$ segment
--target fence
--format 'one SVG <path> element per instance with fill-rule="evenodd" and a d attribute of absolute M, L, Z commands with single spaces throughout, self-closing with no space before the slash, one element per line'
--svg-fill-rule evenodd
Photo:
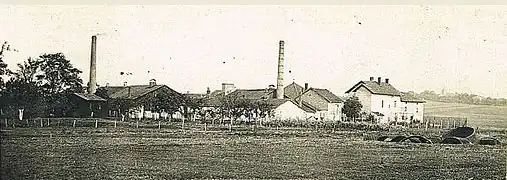
<path fill-rule="evenodd" d="M 131 119 L 123 121 L 121 119 L 79 118 L 36 118 L 34 119 L 26 119 L 22 120 L 12 119 L 2 119 L 0 123 L 0 127 L 4 128 L 29 127 L 78 127 L 111 128 L 123 127 L 134 128 L 159 128 L 181 129 L 208 130 L 227 129 L 231 132 L 232 128 L 238 129 L 253 128 L 251 129 L 262 128 L 274 129 L 283 128 L 299 128 L 321 130 L 350 129 L 365 130 L 380 130 L 389 128 L 382 125 L 369 123 L 359 122 L 325 121 L 316 121 L 294 120 L 289 121 L 275 120 L 265 121 L 267 120 L 260 120 L 247 122 L 224 120 L 214 120 L 209 119 L 205 121 L 197 120 L 174 119 L 168 120 L 158 119 L 160 120 L 146 119 L 141 120 L 135 119 Z M 407 127 L 416 128 L 421 128 L 450 129 L 467 125 L 467 118 L 461 117 L 449 117 L 425 116 L 422 122 L 415 124 L 411 124 Z"/>
<path fill-rule="evenodd" d="M 424 121 L 420 123 L 427 128 L 435 128 L 448 129 L 465 126 L 468 124 L 468 119 L 465 117 L 455 117 L 435 116 L 424 116 L 423 120 Z"/>
<path fill-rule="evenodd" d="M 213 121 L 209 119 L 205 121 L 200 120 L 178 119 L 165 120 L 161 119 L 157 120 L 149 119 L 137 120 L 139 119 L 133 119 L 122 121 L 118 119 L 84 118 L 37 118 L 33 119 L 26 119 L 22 120 L 14 119 L 0 119 L 0 127 L 5 128 L 46 128 L 51 127 L 74 128 L 86 127 L 87 128 L 139 128 L 162 129 L 179 129 L 197 131 L 207 131 L 224 130 L 233 131 L 264 129 L 280 129 L 284 128 L 293 129 L 301 129 L 325 131 L 332 131 L 342 129 L 371 130 L 380 130 L 384 127 L 375 124 L 334 121 L 313 121 L 293 120 L 289 121 L 275 120 L 261 120 L 245 122 L 241 121 L 219 120 L 215 120 Z"/>

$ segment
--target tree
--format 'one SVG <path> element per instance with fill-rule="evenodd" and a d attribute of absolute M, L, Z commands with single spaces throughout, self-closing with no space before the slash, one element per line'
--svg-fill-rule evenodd
<path fill-rule="evenodd" d="M 13 79 L 7 81 L 7 82 L 4 90 L 0 93 L 2 97 L 0 104 L 0 108 L 5 109 L 7 116 L 16 116 L 18 109 L 25 109 L 24 115 L 31 117 L 36 116 L 41 116 L 45 112 L 47 107 L 44 103 L 44 99 L 40 95 L 40 88 L 37 87 L 35 83 L 28 83 L 19 79 Z"/>
<path fill-rule="evenodd" d="M 345 102 L 344 101 L 344 106 L 342 110 L 342 112 L 344 112 L 348 118 L 354 118 L 358 117 L 363 106 L 360 102 L 358 97 L 354 96 L 350 96 L 352 97 L 347 98 Z"/>
<path fill-rule="evenodd" d="M 7 99 L 1 101 L 8 102 L 2 106 L 7 106 L 11 109 L 19 106 L 23 106 L 28 108 L 26 112 L 33 112 L 39 116 L 46 115 L 65 116 L 73 109 L 73 105 L 69 98 L 73 92 L 83 92 L 82 83 L 82 79 L 78 76 L 82 72 L 71 64 L 62 53 L 57 53 L 53 54 L 44 54 L 36 58 L 28 58 L 28 60 L 18 65 L 19 69 L 11 74 L 14 76 L 7 82 L 5 89 L 6 92 L 2 92 L 2 99 L 5 95 Z M 37 96 L 37 100 L 33 100 L 33 95 Z"/>

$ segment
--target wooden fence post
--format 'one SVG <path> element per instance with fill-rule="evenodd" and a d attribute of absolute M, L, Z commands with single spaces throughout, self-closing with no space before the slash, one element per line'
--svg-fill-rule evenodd
<path fill-rule="evenodd" d="M 158 129 L 162 128 L 161 127 L 161 123 L 159 119 L 158 124 Z"/>
<path fill-rule="evenodd" d="M 50 118 L 48 118 L 47 125 L 49 128 L 50 124 Z"/>
<path fill-rule="evenodd" d="M 74 119 L 73 122 L 73 127 L 75 127 L 76 121 L 76 119 Z"/>
<path fill-rule="evenodd" d="M 204 123 L 204 130 L 206 133 L 207 129 L 207 123 Z"/>
<path fill-rule="evenodd" d="M 139 120 L 137 120 L 136 123 L 136 128 L 140 127 L 139 126 Z"/>
<path fill-rule="evenodd" d="M 98 119 L 96 119 L 95 124 L 95 128 L 98 128 Z"/>
<path fill-rule="evenodd" d="M 117 121 L 115 119 L 114 124 L 114 128 L 118 127 L 117 126 Z"/>
<path fill-rule="evenodd" d="M 233 123 L 232 118 L 230 120 L 229 131 L 232 131 L 232 127 Z"/>
<path fill-rule="evenodd" d="M 40 122 L 40 126 L 43 127 L 43 121 L 41 117 Z"/>
<path fill-rule="evenodd" d="M 5 126 L 7 129 L 8 125 L 8 121 L 7 118 L 3 119 L 5 120 Z"/>
<path fill-rule="evenodd" d="M 183 116 L 182 121 L 182 129 L 184 129 L 185 118 Z"/>

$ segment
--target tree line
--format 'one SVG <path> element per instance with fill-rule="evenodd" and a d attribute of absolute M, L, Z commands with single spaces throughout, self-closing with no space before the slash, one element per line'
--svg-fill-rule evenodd
<path fill-rule="evenodd" d="M 463 93 L 454 93 L 442 94 L 438 94 L 433 91 L 426 90 L 420 93 L 410 92 L 409 91 L 410 94 L 422 99 L 441 102 L 454 103 L 472 104 L 477 105 L 489 105 L 506 106 L 507 104 L 507 99 L 503 98 L 499 98 L 483 97 L 475 94 Z"/>

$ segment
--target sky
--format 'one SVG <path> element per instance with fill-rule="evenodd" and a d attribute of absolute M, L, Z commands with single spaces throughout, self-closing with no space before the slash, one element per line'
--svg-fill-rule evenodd
<path fill-rule="evenodd" d="M 4 59 L 11 68 L 30 57 L 34 57 L 44 53 L 63 52 L 74 66 L 83 71 L 81 78 L 88 83 L 91 36 L 99 33 L 97 44 L 98 84 L 121 85 L 126 81 L 130 84 L 148 84 L 149 79 L 155 78 L 158 84 L 165 84 L 180 92 L 205 93 L 207 86 L 213 90 L 220 89 L 223 82 L 234 83 L 237 88 L 265 88 L 272 84 L 276 85 L 278 50 L 279 40 L 285 41 L 285 85 L 295 82 L 301 85 L 308 82 L 311 87 L 328 89 L 340 96 L 360 80 L 369 80 L 370 76 L 386 78 L 399 90 L 420 92 L 424 90 L 455 92 L 470 93 L 494 97 L 507 97 L 507 6 L 351 6 L 312 6 L 308 5 L 290 6 L 261 5 L 225 6 L 209 6 L 201 5 L 187 6 L 140 5 L 136 6 L 0 6 L 0 41 L 6 41 L 20 52 L 6 52 Z M 120 72 L 131 72 L 132 76 L 120 75 Z"/>

